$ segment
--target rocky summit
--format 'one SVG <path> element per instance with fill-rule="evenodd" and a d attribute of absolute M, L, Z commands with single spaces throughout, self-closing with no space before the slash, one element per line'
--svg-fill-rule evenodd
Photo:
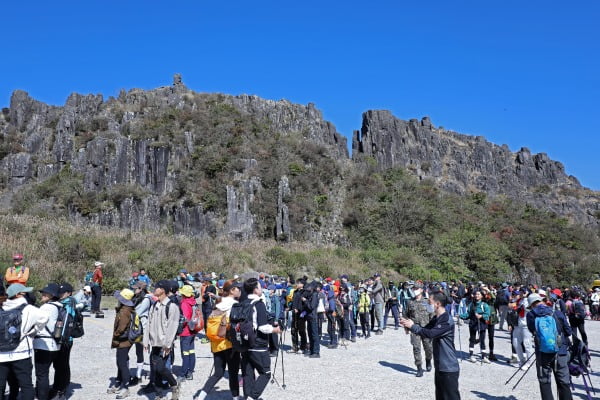
<path fill-rule="evenodd" d="M 350 180 L 360 172 L 370 174 L 401 167 L 422 181 L 430 181 L 446 191 L 462 195 L 483 193 L 491 198 L 504 196 L 568 218 L 581 225 L 597 227 L 600 214 L 598 193 L 582 187 L 575 177 L 566 175 L 562 164 L 523 148 L 514 154 L 508 147 L 493 144 L 480 137 L 467 136 L 435 127 L 429 119 L 402 121 L 386 111 L 364 112 L 362 128 L 355 133 L 352 145 L 353 155 L 349 157 L 346 140 L 313 104 L 299 105 L 284 100 L 274 101 L 246 95 L 234 96 L 193 92 L 176 76 L 172 85 L 148 91 L 133 89 L 105 100 L 102 95 L 71 94 L 63 107 L 47 105 L 30 97 L 25 91 L 14 91 L 9 108 L 3 108 L 0 118 L 0 207 L 6 211 L 46 216 L 63 216 L 73 221 L 137 230 L 161 231 L 203 237 L 228 236 L 244 240 L 253 237 L 286 240 L 307 240 L 319 243 L 343 243 L 345 238 L 343 218 L 348 212 L 347 194 Z"/>

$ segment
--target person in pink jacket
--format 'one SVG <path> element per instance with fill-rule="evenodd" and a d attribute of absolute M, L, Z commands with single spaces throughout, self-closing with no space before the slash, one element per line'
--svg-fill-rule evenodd
<path fill-rule="evenodd" d="M 182 362 L 181 377 L 192 381 L 196 360 L 194 342 L 196 332 L 191 331 L 187 323 L 185 323 L 180 338 L 180 343 Z M 184 285 L 179 289 L 179 293 L 182 297 L 180 304 L 181 311 L 184 316 L 186 321 L 192 320 L 193 308 L 196 304 L 195 294 L 192 286 L 188 285 Z"/>

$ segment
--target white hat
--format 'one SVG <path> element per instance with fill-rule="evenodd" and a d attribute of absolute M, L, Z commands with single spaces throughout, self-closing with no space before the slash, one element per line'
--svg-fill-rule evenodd
<path fill-rule="evenodd" d="M 83 287 L 83 290 L 86 292 L 91 292 L 91 287 L 87 285 Z"/>
<path fill-rule="evenodd" d="M 100 267 L 105 265 L 105 264 L 99 261 L 96 261 L 94 264 L 95 267 Z"/>
<path fill-rule="evenodd" d="M 542 297 L 547 297 L 547 295 L 546 291 L 542 289 L 538 289 L 537 293 Z"/>

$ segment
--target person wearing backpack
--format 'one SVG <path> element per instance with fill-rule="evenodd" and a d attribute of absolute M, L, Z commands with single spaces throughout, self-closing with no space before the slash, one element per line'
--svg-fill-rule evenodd
<path fill-rule="evenodd" d="M 241 354 L 241 360 L 243 379 L 244 394 L 247 399 L 258 400 L 266 387 L 271 377 L 270 364 L 270 358 L 268 350 L 269 336 L 272 333 L 281 333 L 281 327 L 275 327 L 268 323 L 268 317 L 264 303 L 261 299 L 262 293 L 262 288 L 259 282 L 256 278 L 250 278 L 244 282 L 244 289 L 248 296 L 247 302 L 253 304 L 252 311 L 252 325 L 256 336 L 254 342 L 250 344 L 250 348 Z M 255 372 L 259 374 L 257 378 Z"/>
<path fill-rule="evenodd" d="M 364 339 L 370 338 L 369 317 L 369 312 L 371 300 L 368 294 L 365 286 L 363 285 L 358 290 L 359 294 L 358 309 L 359 317 L 362 331 L 362 335 Z"/>
<path fill-rule="evenodd" d="M 308 347 L 306 327 L 306 319 L 303 314 L 303 308 L 302 299 L 304 295 L 304 286 L 306 282 L 304 278 L 296 280 L 296 287 L 293 295 L 292 304 L 292 308 L 293 312 L 292 317 L 292 325 L 291 329 L 292 341 L 292 352 L 297 353 L 301 351 L 305 354 L 309 353 Z"/>
<path fill-rule="evenodd" d="M 214 361 L 214 372 L 207 380 L 199 394 L 193 400 L 204 400 L 221 378 L 223 378 L 226 367 L 228 372 L 229 386 L 233 400 L 243 399 L 239 394 L 239 383 L 240 353 L 236 351 L 232 348 L 232 343 L 223 334 L 226 330 L 229 323 L 229 318 L 232 306 L 237 303 L 241 293 L 242 284 L 233 280 L 229 280 L 224 283 L 223 288 L 223 295 L 206 322 L 207 328 L 207 334 L 210 340 Z"/>
<path fill-rule="evenodd" d="M 510 294 L 508 290 L 508 283 L 504 282 L 502 285 L 502 290 L 498 291 L 495 300 L 494 307 L 498 310 L 499 318 L 499 323 L 498 330 L 503 331 L 508 311 L 509 297 Z"/>
<path fill-rule="evenodd" d="M 487 327 L 486 321 L 489 319 L 490 313 L 489 305 L 483 301 L 483 294 L 479 289 L 475 289 L 472 295 L 472 299 L 469 305 L 466 313 L 460 315 L 461 319 L 469 321 L 469 331 L 470 335 L 469 340 L 469 361 L 475 363 L 476 359 L 474 355 L 474 348 L 476 343 L 479 343 L 481 354 L 481 362 L 488 364 L 490 363 L 486 353 L 485 338 Z"/>
<path fill-rule="evenodd" d="M 48 283 L 46 287 L 40 290 L 42 304 L 39 311 L 46 313 L 48 320 L 45 329 L 35 336 L 33 342 L 33 346 L 35 355 L 34 360 L 36 380 L 36 396 L 38 400 L 48 400 L 50 392 L 49 375 L 50 367 L 53 366 L 55 371 L 55 380 L 61 371 L 57 369 L 56 362 L 60 347 L 60 344 L 53 338 L 53 334 L 59 315 L 59 310 L 63 308 L 62 304 L 58 300 L 59 285 L 55 283 Z"/>
<path fill-rule="evenodd" d="M 116 399 L 122 399 L 127 398 L 129 394 L 129 384 L 131 378 L 129 368 L 129 353 L 132 343 L 129 336 L 131 323 L 134 312 L 134 304 L 132 300 L 134 296 L 134 292 L 127 288 L 115 292 L 114 296 L 118 301 L 114 323 L 111 345 L 111 349 L 116 349 L 116 356 L 117 374 L 115 382 L 106 392 L 110 394 L 117 394 Z"/>
<path fill-rule="evenodd" d="M 49 318 L 45 313 L 34 306 L 28 304 L 25 294 L 33 292 L 33 287 L 26 287 L 19 283 L 14 283 L 6 289 L 7 300 L 2 305 L 2 310 L 0 314 L 0 335 L 4 338 L 11 338 L 0 342 L 0 388 L 5 388 L 8 376 L 12 374 L 16 379 L 21 395 L 21 400 L 33 400 L 35 395 L 32 380 L 32 374 L 33 366 L 31 357 L 33 356 L 33 338 L 44 330 Z M 16 322 L 20 319 L 20 325 Z"/>
<path fill-rule="evenodd" d="M 545 304 L 541 296 L 536 293 L 531 293 L 528 298 L 530 311 L 527 315 L 527 328 L 534 335 L 536 344 L 536 362 L 541 395 L 542 400 L 554 400 L 551 383 L 552 374 L 554 374 L 557 387 L 559 400 L 572 400 L 572 395 L 570 384 L 570 374 L 568 364 L 570 356 L 569 352 L 570 342 L 569 338 L 572 334 L 572 330 L 563 313 L 559 310 L 554 310 Z"/>
<path fill-rule="evenodd" d="M 572 302 L 569 308 L 569 322 L 573 332 L 573 336 L 577 338 L 577 331 L 579 331 L 582 339 L 586 346 L 588 345 L 588 341 L 587 336 L 585 329 L 585 321 L 586 313 L 585 306 L 581 298 L 581 294 L 578 290 L 574 290 L 572 296 Z"/>
<path fill-rule="evenodd" d="M 188 323 L 186 323 L 179 337 L 180 341 L 180 347 L 182 359 L 181 377 L 187 380 L 193 380 L 193 375 L 195 367 L 196 358 L 195 353 L 194 341 L 197 331 L 191 331 Z M 180 310 L 186 321 L 191 321 L 193 317 L 194 309 L 196 305 L 196 300 L 194 296 L 194 290 L 192 286 L 188 285 L 184 285 L 179 289 L 179 293 L 182 297 L 180 304 Z"/>
<path fill-rule="evenodd" d="M 171 282 L 167 280 L 162 280 L 156 283 L 154 293 L 158 301 L 150 308 L 148 322 L 148 327 L 143 334 L 143 340 L 144 348 L 150 352 L 150 359 L 153 366 L 154 374 L 154 386 L 157 391 L 162 384 L 163 379 L 166 380 L 172 391 L 172 400 L 179 400 L 179 384 L 175 377 L 167 367 L 167 361 L 172 350 L 179 324 L 180 311 L 178 306 L 170 300 L 167 296 L 171 289 Z M 166 400 L 166 396 L 159 393 L 155 399 L 160 400 Z"/>
<path fill-rule="evenodd" d="M 398 330 L 399 326 L 399 311 L 398 290 L 395 285 L 393 281 L 389 281 L 388 286 L 387 293 L 389 293 L 385 306 L 384 325 L 383 329 L 386 329 L 387 323 L 387 319 L 391 310 L 392 315 L 394 319 L 395 326 L 395 330 Z"/>
<path fill-rule="evenodd" d="M 101 262 L 97 261 L 94 264 L 94 270 L 92 278 L 91 286 L 92 290 L 92 308 L 91 313 L 95 314 L 96 318 L 103 318 L 104 315 L 100 308 L 101 306 L 102 289 L 103 281 L 103 276 L 102 269 L 105 264 Z"/>
<path fill-rule="evenodd" d="M 310 285 L 310 290 L 305 292 L 306 297 L 304 303 L 305 304 L 304 309 L 306 312 L 306 316 L 309 340 L 309 350 L 311 354 L 307 355 L 311 358 L 320 358 L 320 336 L 318 332 L 318 325 L 319 321 L 317 313 L 319 302 L 319 292 L 321 287 L 320 283 L 313 281 Z"/>
<path fill-rule="evenodd" d="M 152 296 L 148 293 L 146 283 L 140 280 L 133 286 L 134 296 L 132 300 L 135 308 L 135 314 L 137 315 L 142 326 L 142 332 L 147 329 L 148 315 L 149 310 L 152 303 Z M 139 341 L 134 343 L 136 355 L 136 375 L 131 378 L 129 384 L 130 387 L 138 384 L 142 377 L 144 362 L 144 353 L 143 344 Z"/>

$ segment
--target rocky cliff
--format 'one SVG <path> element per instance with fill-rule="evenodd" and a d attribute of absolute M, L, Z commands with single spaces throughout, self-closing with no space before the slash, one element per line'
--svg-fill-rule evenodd
<path fill-rule="evenodd" d="M 514 154 L 505 146 L 497 146 L 480 137 L 473 137 L 435 128 L 428 119 L 401 121 L 386 111 L 369 111 L 364 114 L 362 130 L 356 132 L 353 142 L 353 163 L 349 158 L 346 141 L 311 103 L 306 106 L 245 95 L 237 96 L 200 93 L 189 90 L 176 75 L 173 85 L 148 91 L 133 89 L 106 100 L 100 95 L 70 95 L 64 106 L 51 106 L 35 100 L 23 91 L 14 91 L 10 104 L 0 115 L 0 208 L 14 212 L 41 215 L 62 215 L 77 223 L 90 223 L 136 230 L 164 231 L 195 236 L 229 236 L 241 239 L 274 237 L 280 240 L 307 240 L 325 243 L 344 241 L 342 218 L 349 177 L 364 169 L 365 164 L 384 170 L 396 167 L 405 168 L 419 178 L 432 180 L 446 190 L 460 194 L 483 192 L 491 196 L 508 196 L 569 217 L 575 221 L 596 227 L 600 211 L 598 194 L 582 187 L 576 178 L 566 175 L 563 166 L 542 154 L 532 154 L 525 148 Z"/>
<path fill-rule="evenodd" d="M 533 154 L 525 147 L 514 153 L 505 145 L 500 146 L 487 141 L 481 136 L 469 136 L 435 127 L 429 119 L 404 121 L 396 118 L 387 111 L 369 111 L 363 114 L 362 130 L 354 132 L 353 147 L 353 158 L 356 163 L 374 162 L 380 170 L 398 167 L 406 168 L 422 180 L 429 179 L 448 191 L 463 194 L 482 192 L 490 196 L 506 196 L 570 218 L 584 225 L 597 226 L 600 207 L 600 195 L 583 187 L 575 177 L 567 175 L 561 163 L 550 159 L 545 153 Z"/>

